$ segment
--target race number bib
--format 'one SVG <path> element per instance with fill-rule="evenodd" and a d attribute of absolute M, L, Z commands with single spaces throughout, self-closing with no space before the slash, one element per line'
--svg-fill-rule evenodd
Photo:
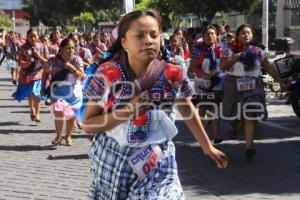
<path fill-rule="evenodd" d="M 252 90 L 256 88 L 256 82 L 254 78 L 249 78 L 249 77 L 247 78 L 243 78 L 237 79 L 237 90 L 240 91 L 245 91 Z"/>
<path fill-rule="evenodd" d="M 140 180 L 144 179 L 146 177 L 150 170 L 155 169 L 158 167 L 158 164 L 157 164 L 160 159 L 163 158 L 164 154 L 158 145 L 152 146 L 149 145 L 149 146 L 143 148 L 138 151 L 128 158 L 128 161 L 133 170 L 138 176 Z"/>

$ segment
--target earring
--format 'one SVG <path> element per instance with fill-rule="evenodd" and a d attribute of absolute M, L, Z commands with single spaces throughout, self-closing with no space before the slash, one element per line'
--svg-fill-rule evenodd
<path fill-rule="evenodd" d="M 123 48 L 124 51 L 128 53 L 128 49 L 127 48 Z"/>

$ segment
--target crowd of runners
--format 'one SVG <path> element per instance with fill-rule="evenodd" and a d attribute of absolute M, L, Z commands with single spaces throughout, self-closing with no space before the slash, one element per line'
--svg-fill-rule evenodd
<path fill-rule="evenodd" d="M 161 28 L 161 19 L 159 13 L 153 9 L 145 11 L 134 11 L 123 16 L 116 27 L 117 35 L 109 31 L 89 33 L 61 33 L 60 28 L 54 27 L 49 33 L 39 34 L 33 29 L 28 30 L 25 37 L 12 31 L 2 32 L 0 62 L 10 70 L 12 84 L 16 85 L 16 90 L 12 95 L 13 99 L 20 101 L 27 99 L 30 112 L 30 120 L 40 123 L 41 101 L 49 106 L 56 131 L 52 144 L 73 146 L 72 133 L 75 127 L 79 128 L 85 133 L 93 135 L 90 153 L 93 180 L 89 194 L 89 199 L 184 199 L 177 171 L 175 156 L 175 148 L 172 140 L 178 132 L 174 122 L 179 112 L 193 135 L 205 153 L 214 160 L 219 168 L 226 168 L 228 160 L 225 154 L 215 147 L 225 139 L 236 139 L 238 129 L 242 129 L 245 136 L 245 158 L 251 159 L 257 154 L 253 144 L 256 127 L 259 121 L 267 118 L 265 95 L 261 77 L 263 70 L 268 73 L 285 89 L 286 85 L 281 81 L 277 72 L 269 63 L 263 46 L 255 40 L 255 34 L 251 26 L 247 24 L 240 25 L 237 30 L 230 30 L 229 25 L 205 24 L 199 28 L 179 29 L 169 32 Z M 220 125 L 221 119 L 229 124 L 228 130 L 221 130 Z M 211 135 L 206 132 L 206 126 L 211 126 Z"/>

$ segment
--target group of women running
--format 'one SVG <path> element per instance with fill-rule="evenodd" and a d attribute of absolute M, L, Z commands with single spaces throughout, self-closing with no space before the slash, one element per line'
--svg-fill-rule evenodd
<path fill-rule="evenodd" d="M 51 107 L 51 112 L 55 123 L 56 135 L 52 142 L 55 146 L 62 144 L 64 139 L 66 145 L 72 145 L 71 133 L 76 123 L 85 133 L 94 135 L 89 153 L 91 161 L 92 182 L 88 199 L 185 199 L 178 175 L 173 139 L 178 132 L 174 122 L 178 110 L 186 124 L 205 154 L 214 160 L 218 168 L 227 168 L 228 158 L 212 144 L 203 125 L 206 117 L 211 122 L 213 134 L 213 144 L 223 142 L 220 133 L 220 119 L 228 120 L 231 136 L 236 138 L 236 130 L 240 122 L 245 133 L 245 157 L 250 160 L 256 153 L 253 143 L 256 124 L 266 113 L 264 89 L 260 77 L 262 68 L 276 79 L 284 89 L 284 84 L 269 63 L 262 46 L 255 41 L 253 29 L 247 24 L 240 26 L 235 33 L 223 31 L 212 25 L 203 26 L 202 32 L 198 38 L 184 34 L 181 30 L 175 31 L 169 41 L 163 38 L 160 15 L 156 10 L 151 9 L 144 11 L 134 11 L 123 16 L 118 25 L 118 36 L 112 44 L 107 33 L 95 34 L 89 43 L 80 35 L 72 34 L 62 40 L 58 29 L 53 30 L 51 41 L 45 36 L 39 38 L 37 32 L 31 29 L 27 33 L 26 41 L 19 47 L 16 59 L 20 66 L 17 89 L 13 96 L 17 100 L 28 98 L 31 120 L 40 122 L 40 100 L 44 99 Z M 64 119 L 66 123 L 66 133 L 63 138 L 62 132 Z M 193 85 L 189 78 L 192 73 L 195 77 Z"/>

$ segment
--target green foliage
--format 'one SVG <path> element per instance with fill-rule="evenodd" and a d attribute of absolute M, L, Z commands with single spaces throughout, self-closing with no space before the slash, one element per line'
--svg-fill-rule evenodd
<path fill-rule="evenodd" d="M 53 1 L 45 0 L 23 0 L 24 6 L 25 6 L 24 10 L 28 12 L 31 16 L 30 20 L 32 25 L 37 25 L 39 20 L 41 20 L 44 24 L 52 26 L 55 25 L 65 25 L 66 21 L 73 18 L 74 16 L 78 15 L 83 11 L 88 9 L 89 5 L 87 1 L 83 0 L 74 0 L 70 1 L 66 0 L 57 0 Z"/>
<path fill-rule="evenodd" d="M 74 22 L 89 23 L 93 23 L 91 24 L 95 23 L 95 18 L 93 14 L 89 12 L 85 12 L 81 13 L 79 14 L 81 15 L 73 17 L 72 21 Z"/>
<path fill-rule="evenodd" d="M 12 20 L 8 17 L 4 15 L 4 12 L 0 11 L 0 29 L 3 29 L 9 31 L 12 29 L 13 24 Z"/>
<path fill-rule="evenodd" d="M 65 28 L 68 32 L 73 33 L 77 31 L 77 26 L 65 26 Z"/>
<path fill-rule="evenodd" d="M 123 0 L 86 0 L 89 1 L 90 7 L 91 8 L 96 12 L 101 11 L 103 15 L 102 14 L 103 19 L 114 22 L 115 23 L 119 20 L 122 14 L 124 13 L 123 8 Z"/>
<path fill-rule="evenodd" d="M 80 16 L 80 13 L 88 12 L 92 13 L 96 21 L 110 21 L 117 22 L 122 14 L 124 13 L 123 8 L 123 0 L 54 0 L 56 1 L 48 0 L 24 0 L 25 11 L 29 12 L 32 17 L 31 20 L 32 25 L 38 24 L 38 20 L 40 20 L 47 25 L 58 25 L 63 26 L 75 16 Z M 173 23 L 177 16 L 190 14 L 198 16 L 200 20 L 211 22 L 217 12 L 228 12 L 235 11 L 246 14 L 251 13 L 261 0 L 185 0 L 141 0 L 137 1 L 136 9 L 146 9 L 151 7 L 159 10 L 162 16 L 162 21 L 164 26 L 168 26 Z M 91 21 L 90 16 L 82 16 L 84 20 Z"/>
<path fill-rule="evenodd" d="M 80 16 L 80 13 L 88 12 L 92 13 L 96 21 L 100 18 L 107 20 L 108 19 L 115 22 L 119 19 L 122 13 L 123 0 L 62 0 L 23 0 L 24 6 L 25 6 L 24 10 L 31 14 L 31 18 L 30 19 L 31 25 L 37 25 L 40 19 L 45 25 L 52 26 L 57 25 L 64 26 L 70 22 L 70 19 L 72 19 L 76 16 Z M 88 16 L 82 16 L 83 19 L 94 23 L 89 13 Z"/>
<path fill-rule="evenodd" d="M 174 6 L 170 6 L 173 5 L 173 1 L 169 0 L 142 0 L 137 4 L 135 5 L 135 9 L 138 10 L 145 10 L 149 8 L 153 8 L 157 9 L 160 13 L 162 18 L 162 25 L 168 27 L 169 27 L 172 19 L 174 19 Z M 175 0 L 176 3 L 177 0 Z"/>
<path fill-rule="evenodd" d="M 151 4 L 159 2 L 157 1 L 159 0 L 154 1 L 156 0 L 143 0 L 141 1 L 137 4 L 135 6 L 135 10 L 145 10 L 150 7 Z"/>
<path fill-rule="evenodd" d="M 84 32 L 86 31 L 86 26 L 92 26 L 95 22 L 96 21 L 94 15 L 90 12 L 85 12 L 81 13 L 79 14 L 81 15 L 73 17 L 72 21 L 77 24 L 81 25 Z"/>
<path fill-rule="evenodd" d="M 157 8 L 161 12 L 164 23 L 166 19 L 175 23 L 176 16 L 191 14 L 198 16 L 199 19 L 204 21 L 205 20 L 209 22 L 214 18 L 217 12 L 228 12 L 235 11 L 243 13 L 251 13 L 260 1 L 261 0 L 238 0 L 240 1 L 232 0 L 174 0 L 143 0 L 137 5 L 137 9 L 145 9 L 151 7 Z"/>
<path fill-rule="evenodd" d="M 94 13 L 96 21 L 110 21 L 110 17 L 109 16 L 105 10 L 99 10 Z"/>

